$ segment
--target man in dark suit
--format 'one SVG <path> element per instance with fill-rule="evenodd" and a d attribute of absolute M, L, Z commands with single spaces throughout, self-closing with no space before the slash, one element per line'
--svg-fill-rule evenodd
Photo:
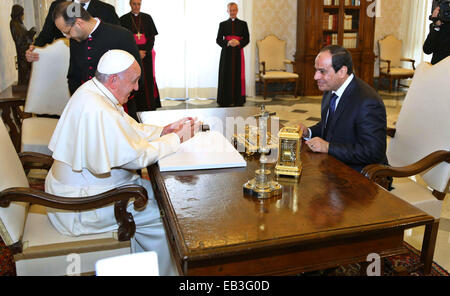
<path fill-rule="evenodd" d="M 316 72 L 314 78 L 317 82 L 319 89 L 324 92 L 321 111 L 321 121 L 308 129 L 304 125 L 300 124 L 304 129 L 303 137 L 310 139 L 305 142 L 313 152 L 327 153 L 340 160 L 359 172 L 367 165 L 376 163 L 387 164 L 386 149 L 386 110 L 382 100 L 373 88 L 353 74 L 353 66 L 351 53 L 343 47 L 334 45 L 323 48 L 316 58 L 315 63 Z"/>
<path fill-rule="evenodd" d="M 425 54 L 433 54 L 431 61 L 432 65 L 436 64 L 450 55 L 450 23 L 439 20 L 438 17 L 440 13 L 440 6 L 437 6 L 434 10 L 431 17 L 435 20 L 430 24 L 430 28 L 429 33 L 425 41 L 423 46 L 423 50 Z"/>
<path fill-rule="evenodd" d="M 98 17 L 101 21 L 117 25 L 121 25 L 118 17 L 113 6 L 107 3 L 105 3 L 99 0 L 80 0 L 74 2 L 78 2 L 94 17 Z M 41 47 L 51 43 L 55 40 L 63 37 L 62 33 L 57 29 L 54 23 L 52 16 L 56 6 L 60 3 L 66 0 L 54 0 L 51 4 L 41 32 L 35 40 L 33 45 L 36 46 Z"/>

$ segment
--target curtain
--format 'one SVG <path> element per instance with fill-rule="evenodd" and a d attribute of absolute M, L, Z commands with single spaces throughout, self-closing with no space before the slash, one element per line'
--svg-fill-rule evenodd
<path fill-rule="evenodd" d="M 7 88 L 16 81 L 18 76 L 17 71 L 15 67 L 15 61 L 16 53 L 15 44 L 12 38 L 9 24 L 11 19 L 10 15 L 13 4 L 16 4 L 11 0 L 0 0 L 0 92 Z"/>
<path fill-rule="evenodd" d="M 227 5 L 231 0 L 143 0 L 141 11 L 151 15 L 159 33 L 156 38 L 155 45 L 156 59 L 155 63 L 156 79 L 160 92 L 161 98 L 217 98 L 218 72 L 221 48 L 216 44 L 216 40 L 219 24 L 228 18 Z M 247 95 L 254 93 L 254 71 L 250 70 L 254 68 L 253 55 L 254 47 L 251 42 L 245 49 Z M 252 5 L 253 1 L 245 0 L 235 1 L 239 6 L 238 18 L 247 21 L 251 33 Z M 127 0 L 116 2 L 116 9 L 119 16 L 129 12 L 130 8 Z"/>
<path fill-rule="evenodd" d="M 431 55 L 425 55 L 423 51 L 423 44 L 429 32 L 429 26 L 430 22 L 428 18 L 431 14 L 432 0 L 407 0 L 409 1 L 404 1 L 405 7 L 403 11 L 402 21 L 402 30 L 403 50 L 403 56 L 414 59 L 416 61 L 416 65 L 423 61 L 431 62 Z"/>

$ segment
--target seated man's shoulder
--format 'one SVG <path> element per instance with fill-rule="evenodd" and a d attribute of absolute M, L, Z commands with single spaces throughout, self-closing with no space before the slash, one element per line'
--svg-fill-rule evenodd
<path fill-rule="evenodd" d="M 82 106 L 87 112 L 97 112 L 97 111 L 108 107 L 108 105 L 104 98 L 98 92 L 88 85 L 89 82 L 87 82 L 76 91 L 70 100 L 75 104 Z"/>
<path fill-rule="evenodd" d="M 375 89 L 370 85 L 366 82 L 359 78 L 356 78 L 356 81 L 358 85 L 358 90 L 362 99 L 381 101 L 382 101 L 381 97 Z"/>

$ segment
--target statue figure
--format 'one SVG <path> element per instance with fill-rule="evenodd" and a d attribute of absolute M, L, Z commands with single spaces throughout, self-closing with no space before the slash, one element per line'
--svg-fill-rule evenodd
<path fill-rule="evenodd" d="M 15 43 L 17 55 L 18 79 L 18 85 L 28 85 L 30 77 L 31 67 L 31 63 L 28 62 L 25 57 L 25 52 L 29 47 L 33 40 L 33 38 L 36 33 L 36 31 L 34 27 L 29 30 L 27 30 L 23 23 L 24 15 L 24 8 L 18 4 L 12 6 L 11 14 L 10 29 L 13 39 Z"/>

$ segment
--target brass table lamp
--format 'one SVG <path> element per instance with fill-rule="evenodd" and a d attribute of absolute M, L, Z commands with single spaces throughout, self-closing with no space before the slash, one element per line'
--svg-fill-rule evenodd
<path fill-rule="evenodd" d="M 271 171 L 265 167 L 268 162 L 267 154 L 271 151 L 267 143 L 267 123 L 269 116 L 275 114 L 266 111 L 263 105 L 261 108 L 261 114 L 256 115 L 255 117 L 259 118 L 259 152 L 261 153 L 260 162 L 260 168 L 255 171 L 255 177 L 244 184 L 243 187 L 244 194 L 253 196 L 262 199 L 278 196 L 282 194 L 282 186 L 278 182 L 271 180 Z"/>

